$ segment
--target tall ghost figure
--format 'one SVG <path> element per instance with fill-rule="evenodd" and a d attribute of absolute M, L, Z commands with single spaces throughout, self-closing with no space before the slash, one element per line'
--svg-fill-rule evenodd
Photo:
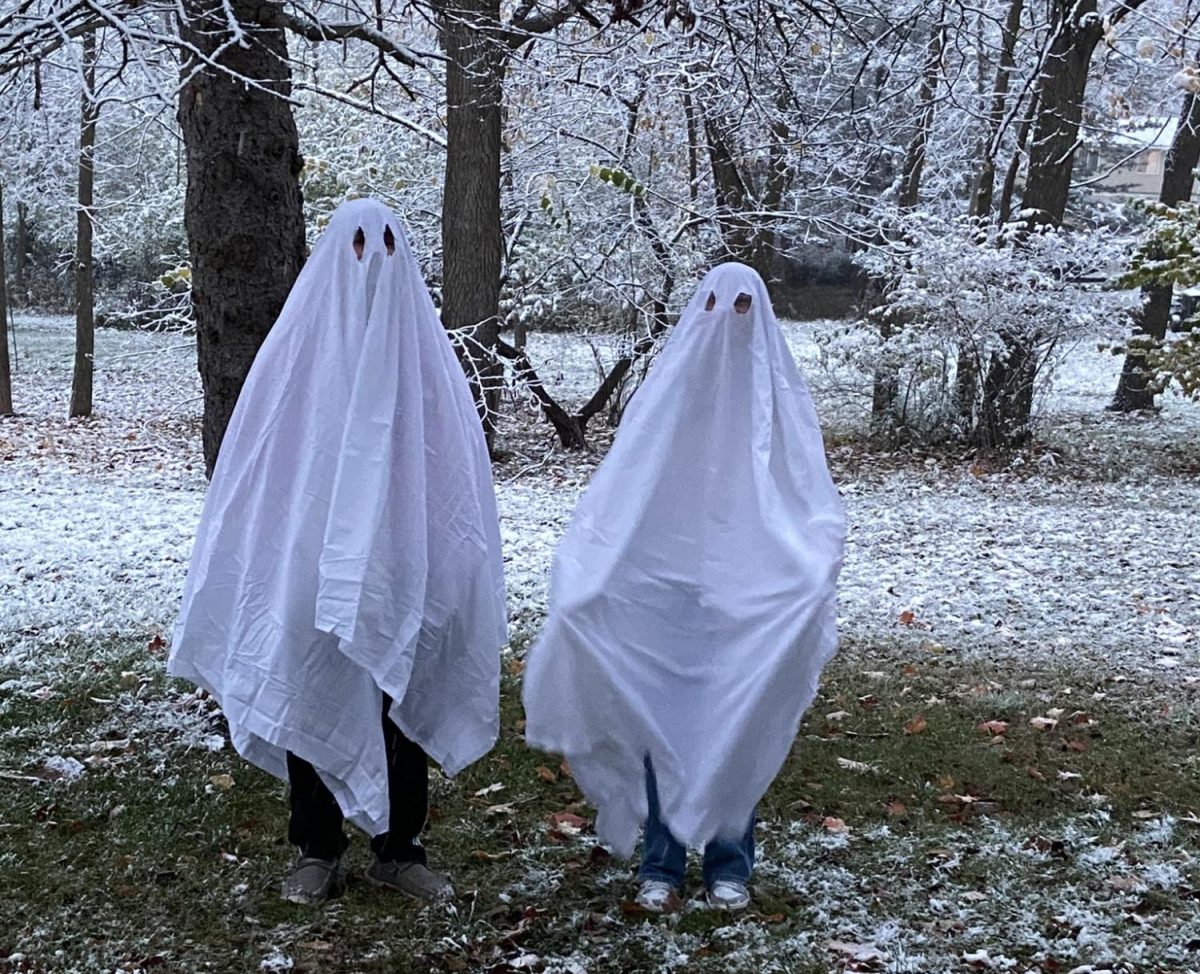
<path fill-rule="evenodd" d="M 626 413 L 610 452 L 593 477 L 555 557 L 547 626 L 529 655 L 524 690 L 529 744 L 565 755 L 585 795 L 598 808 L 597 833 L 621 855 L 633 853 L 640 824 L 649 818 L 667 830 L 678 848 L 743 837 L 757 803 L 781 767 L 794 740 L 799 720 L 815 696 L 821 669 L 836 650 L 835 584 L 842 558 L 844 523 L 841 503 L 827 469 L 820 429 L 809 393 L 776 323 L 765 285 L 752 268 L 724 263 L 705 277 Z"/>
<path fill-rule="evenodd" d="M 425 815 L 425 753 L 452 775 L 490 750 L 498 731 L 499 650 L 507 638 L 498 522 L 487 450 L 465 377 L 439 320 L 398 218 L 378 201 L 357 200 L 337 208 L 253 364 L 227 431 L 204 507 L 171 651 L 168 671 L 206 688 L 221 703 L 237 752 L 269 773 L 292 781 L 291 836 L 302 854 L 284 892 L 288 898 L 314 903 L 334 891 L 340 879 L 342 814 L 375 837 L 374 880 L 426 898 L 446 893 L 445 881 L 424 872 L 424 853 L 416 837 Z"/>

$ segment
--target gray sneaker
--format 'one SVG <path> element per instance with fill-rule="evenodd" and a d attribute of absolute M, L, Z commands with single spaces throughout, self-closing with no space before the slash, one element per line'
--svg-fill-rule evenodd
<path fill-rule="evenodd" d="M 341 892 L 343 881 L 341 859 L 327 860 L 299 855 L 295 861 L 289 873 L 283 882 L 282 897 L 285 901 L 305 905 L 317 905 Z"/>
<path fill-rule="evenodd" d="M 376 859 L 365 873 L 367 880 L 376 886 L 396 891 L 413 898 L 427 903 L 448 900 L 454 897 L 454 890 L 448 879 L 431 871 L 423 864 L 416 862 L 386 862 Z"/>

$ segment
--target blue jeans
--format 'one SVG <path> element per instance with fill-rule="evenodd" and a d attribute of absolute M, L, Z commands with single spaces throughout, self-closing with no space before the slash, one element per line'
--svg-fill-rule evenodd
<path fill-rule="evenodd" d="M 686 847 L 676 839 L 661 820 L 655 776 L 648 756 L 646 762 L 646 784 L 648 803 L 648 817 L 645 828 L 642 862 L 638 874 L 640 881 L 656 880 L 666 882 L 676 888 L 681 887 L 686 873 Z M 755 841 L 754 837 L 755 817 L 752 813 L 750 822 L 741 839 L 714 838 L 706 844 L 703 857 L 703 877 L 705 886 L 710 889 L 718 880 L 746 884 L 750 877 L 755 859 Z"/>

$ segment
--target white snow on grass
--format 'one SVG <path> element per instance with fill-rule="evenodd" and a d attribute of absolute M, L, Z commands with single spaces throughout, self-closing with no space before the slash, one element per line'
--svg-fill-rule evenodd
<path fill-rule="evenodd" d="M 851 524 L 839 613 L 847 644 L 881 643 L 967 654 L 1010 654 L 1022 661 L 1136 671 L 1171 682 L 1196 662 L 1200 644 L 1198 485 L 1194 476 L 1165 477 L 1140 468 L 1101 478 L 1061 476 L 1057 462 L 997 470 L 940 466 L 938 460 L 896 469 L 856 463 L 839 473 L 844 449 L 832 454 Z M 0 420 L 0 675 L 47 683 L 71 646 L 107 637 L 141 642 L 169 630 L 178 602 L 204 488 L 199 439 L 199 382 L 187 337 L 104 330 L 97 332 L 96 416 L 86 420 L 66 420 L 70 381 L 71 322 L 65 318 L 18 319 L 19 366 L 13 380 L 20 417 Z M 553 448 L 552 432 L 527 410 L 519 421 L 508 419 L 502 440 L 514 453 L 496 469 L 514 635 L 518 650 L 535 634 L 545 607 L 552 554 L 601 451 L 575 454 Z M 1051 401 L 1050 436 L 1086 419 L 1119 473 L 1123 446 L 1149 434 L 1178 444 L 1200 428 L 1200 407 L 1168 397 L 1161 416 L 1141 423 L 1102 414 L 1120 360 L 1082 345 L 1064 364 Z M 598 375 L 591 346 L 566 335 L 532 335 L 529 352 L 547 378 L 566 388 L 575 404 L 589 394 Z M 814 364 L 809 337 L 822 323 L 784 325 L 809 373 L 822 414 L 836 412 L 841 379 L 828 385 Z M 597 426 L 593 440 L 602 446 L 606 434 Z"/>

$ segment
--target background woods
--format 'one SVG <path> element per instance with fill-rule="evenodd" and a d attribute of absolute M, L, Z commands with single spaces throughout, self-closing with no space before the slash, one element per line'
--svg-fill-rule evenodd
<path fill-rule="evenodd" d="M 25 0 L 0 15 L 10 300 L 16 307 L 73 307 L 78 319 L 74 414 L 88 413 L 93 304 L 99 323 L 195 329 L 205 400 L 204 460 L 210 469 L 243 377 L 303 261 L 304 240 L 345 197 L 379 195 L 404 214 L 491 431 L 506 387 L 538 404 L 564 445 L 581 446 L 596 415 L 615 420 L 695 273 L 721 259 L 745 260 L 765 276 L 788 314 L 843 319 L 820 336 L 829 363 L 869 370 L 874 432 L 889 439 L 956 440 L 987 451 L 1017 448 L 1030 437 L 1039 392 L 1063 349 L 1085 338 L 1121 342 L 1136 331 L 1112 408 L 1149 408 L 1171 376 L 1146 364 L 1171 338 L 1171 290 L 1145 284 L 1145 310 L 1131 292 L 1105 291 L 1164 217 L 1136 208 L 1138 198 L 1175 206 L 1189 197 L 1194 153 L 1195 15 L 1180 0 L 1133 0 L 1105 5 L 1007 0 L 976 5 L 793 3 L 467 1 L 373 5 L 187 2 L 181 7 L 101 1 L 65 5 Z M 617 335 L 598 363 L 596 388 L 583 402 L 569 402 L 523 344 L 530 327 Z"/>

